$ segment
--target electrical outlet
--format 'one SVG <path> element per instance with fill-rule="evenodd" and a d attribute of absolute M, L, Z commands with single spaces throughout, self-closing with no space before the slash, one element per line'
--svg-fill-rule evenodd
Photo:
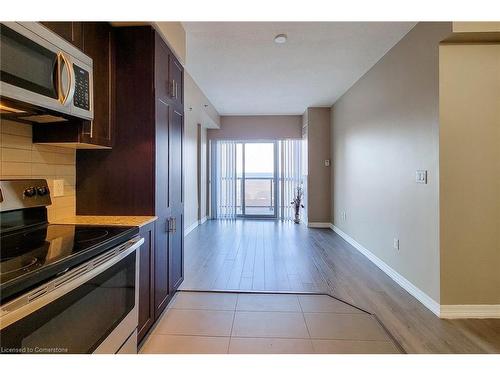
<path fill-rule="evenodd" d="M 346 211 L 341 211 L 340 213 L 340 217 L 341 221 L 346 221 Z"/>
<path fill-rule="evenodd" d="M 395 250 L 399 250 L 400 249 L 400 245 L 399 240 L 398 238 L 394 238 L 393 241 L 393 247 Z"/>
<path fill-rule="evenodd" d="M 64 196 L 64 180 L 62 179 L 57 179 L 53 180 L 53 186 L 52 197 L 59 197 Z"/>

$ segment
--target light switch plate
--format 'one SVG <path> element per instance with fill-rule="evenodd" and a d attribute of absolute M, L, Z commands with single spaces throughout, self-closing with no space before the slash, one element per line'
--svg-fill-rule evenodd
<path fill-rule="evenodd" d="M 324 161 L 324 165 L 327 167 L 331 166 L 330 165 L 330 160 L 329 159 L 325 159 Z"/>
<path fill-rule="evenodd" d="M 427 170 L 417 170 L 416 173 L 416 183 L 423 184 L 427 184 Z"/>
<path fill-rule="evenodd" d="M 64 196 L 64 180 L 62 179 L 57 179 L 53 180 L 53 186 L 52 197 L 59 197 Z"/>
<path fill-rule="evenodd" d="M 394 238 L 393 241 L 393 247 L 395 250 L 399 250 L 400 247 L 399 240 L 398 238 Z"/>

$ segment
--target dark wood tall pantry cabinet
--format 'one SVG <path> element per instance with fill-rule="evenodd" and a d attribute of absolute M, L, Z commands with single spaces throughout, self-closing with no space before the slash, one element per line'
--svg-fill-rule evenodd
<path fill-rule="evenodd" d="M 183 179 L 182 164 L 184 115 L 183 100 L 183 68 L 158 34 L 150 26 L 115 28 L 116 114 L 114 144 L 112 150 L 78 150 L 77 155 L 77 215 L 158 215 L 154 230 L 154 246 L 147 246 L 151 254 L 140 256 L 153 266 L 141 265 L 139 340 L 141 339 L 166 306 L 183 279 Z"/>

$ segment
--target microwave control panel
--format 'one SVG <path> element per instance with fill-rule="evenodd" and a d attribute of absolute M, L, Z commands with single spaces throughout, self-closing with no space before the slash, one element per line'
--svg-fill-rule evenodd
<path fill-rule="evenodd" d="M 90 87 L 89 78 L 89 72 L 73 64 L 75 76 L 75 91 L 73 101 L 74 106 L 86 110 L 90 110 L 90 98 L 89 91 Z"/>

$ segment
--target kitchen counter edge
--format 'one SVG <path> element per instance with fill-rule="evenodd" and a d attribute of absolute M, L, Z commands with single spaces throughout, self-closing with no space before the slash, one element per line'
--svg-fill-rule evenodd
<path fill-rule="evenodd" d="M 77 215 L 71 217 L 54 220 L 51 221 L 51 224 L 67 224 L 90 225 L 108 225 L 129 226 L 133 226 L 142 227 L 153 222 L 159 218 L 156 216 L 105 216 L 83 215 Z"/>

